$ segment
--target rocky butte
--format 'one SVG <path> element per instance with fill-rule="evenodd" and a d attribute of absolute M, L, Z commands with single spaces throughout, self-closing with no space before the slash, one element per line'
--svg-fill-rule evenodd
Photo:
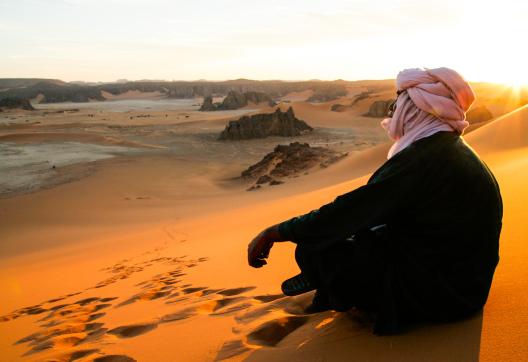
<path fill-rule="evenodd" d="M 219 140 L 237 140 L 259 138 L 264 138 L 270 136 L 279 136 L 290 137 L 297 136 L 314 130 L 305 122 L 295 117 L 292 107 L 289 107 L 287 111 L 283 112 L 278 108 L 272 113 L 259 114 L 248 116 L 243 116 L 237 120 L 229 122 L 224 130 L 219 136 Z"/>
<path fill-rule="evenodd" d="M 17 109 L 30 110 L 34 110 L 34 107 L 33 107 L 28 99 L 25 99 L 13 97 L 8 97 L 10 98 L 4 98 L 0 100 L 0 110 L 5 109 Z"/>
<path fill-rule="evenodd" d="M 388 114 L 388 109 L 390 105 L 393 101 L 393 99 L 388 99 L 390 100 L 382 100 L 374 101 L 369 108 L 368 112 L 364 114 L 364 116 L 371 117 L 386 117 Z"/>
<path fill-rule="evenodd" d="M 325 168 L 346 156 L 347 153 L 338 152 L 325 147 L 312 147 L 307 143 L 294 142 L 287 145 L 278 145 L 260 161 L 246 169 L 241 174 L 242 179 L 256 181 L 254 185 L 247 190 L 250 191 L 260 188 L 263 184 L 278 185 L 284 182 L 283 178 L 295 177 L 314 168 Z"/>

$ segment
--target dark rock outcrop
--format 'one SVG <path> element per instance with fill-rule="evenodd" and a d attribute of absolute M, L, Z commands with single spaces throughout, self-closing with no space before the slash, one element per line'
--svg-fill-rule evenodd
<path fill-rule="evenodd" d="M 230 91 L 219 106 L 217 108 L 220 110 L 232 110 L 244 107 L 248 104 L 248 101 L 244 93 L 242 93 L 235 91 Z"/>
<path fill-rule="evenodd" d="M 314 129 L 302 120 L 296 118 L 292 107 L 289 107 L 287 111 L 283 112 L 278 108 L 272 113 L 259 114 L 248 116 L 243 116 L 237 120 L 229 122 L 225 129 L 219 136 L 219 140 L 235 140 L 259 138 L 264 138 L 270 136 L 283 136 L 287 137 L 298 136 Z"/>
<path fill-rule="evenodd" d="M 388 115 L 388 111 L 389 105 L 394 101 L 391 99 L 386 101 L 382 100 L 374 101 L 371 105 L 367 113 L 364 114 L 364 116 L 371 117 L 385 117 Z"/>
<path fill-rule="evenodd" d="M 226 95 L 231 91 L 246 94 L 246 98 L 253 99 L 252 95 L 247 93 L 256 92 L 268 95 L 272 99 L 278 99 L 292 92 L 301 92 L 312 89 L 314 93 L 310 101 L 321 102 L 330 100 L 346 95 L 348 86 L 363 86 L 370 92 L 380 92 L 394 87 L 394 82 L 385 80 L 379 81 L 369 81 L 365 86 L 364 81 L 323 81 L 319 80 L 295 81 L 268 80 L 264 81 L 245 79 L 239 79 L 220 81 L 208 81 L 204 80 L 184 81 L 141 80 L 135 81 L 119 80 L 111 83 L 91 82 L 71 82 L 67 83 L 59 80 L 38 78 L 30 79 L 18 79 L 0 78 L 0 99 L 12 97 L 27 99 L 33 99 L 40 95 L 40 103 L 69 102 L 87 102 L 92 100 L 105 101 L 104 91 L 118 96 L 129 91 L 150 92 L 156 92 L 169 98 L 188 99 L 210 95 Z"/>
<path fill-rule="evenodd" d="M 466 120 L 471 124 L 480 123 L 485 122 L 493 118 L 493 114 L 484 106 L 481 106 L 470 109 L 467 113 L 466 116 Z"/>
<path fill-rule="evenodd" d="M 17 98 L 13 97 L 14 98 L 4 98 L 0 100 L 0 109 L 4 108 L 7 109 L 16 109 L 31 110 L 35 110 L 28 99 Z"/>
<path fill-rule="evenodd" d="M 275 106 L 276 104 L 274 100 L 267 94 L 262 92 L 250 91 L 242 94 L 246 97 L 246 101 L 251 102 L 257 104 L 263 102 L 267 102 L 269 106 Z"/>
<path fill-rule="evenodd" d="M 354 105 L 358 102 L 364 99 L 368 99 L 374 93 L 370 91 L 364 91 L 366 92 L 362 92 L 354 96 L 354 98 L 350 105 Z"/>
<path fill-rule="evenodd" d="M 207 96 L 203 98 L 205 99 L 204 100 L 200 108 L 199 107 L 199 111 L 212 111 L 216 110 L 216 106 L 213 103 L 212 96 Z"/>
<path fill-rule="evenodd" d="M 346 110 L 346 106 L 341 104 L 333 104 L 330 110 L 336 112 L 344 112 Z"/>
<path fill-rule="evenodd" d="M 323 147 L 312 147 L 307 143 L 294 142 L 287 145 L 278 145 L 260 161 L 242 172 L 240 177 L 246 180 L 256 180 L 255 184 L 247 190 L 254 190 L 267 183 L 270 185 L 279 185 L 285 181 L 280 180 L 287 177 L 294 177 L 315 167 L 324 168 L 333 163 L 346 156 L 348 153 L 342 153 Z"/>
<path fill-rule="evenodd" d="M 247 106 L 251 102 L 255 104 L 263 102 L 267 102 L 269 106 L 275 106 L 276 104 L 271 97 L 267 94 L 262 92 L 250 91 L 242 93 L 237 91 L 229 91 L 229 92 L 222 102 L 213 104 L 212 97 L 208 96 L 204 97 L 204 102 L 199 110 L 202 111 L 227 110 L 232 110 L 241 108 Z"/>
<path fill-rule="evenodd" d="M 358 94 L 354 96 L 352 101 L 349 105 L 337 104 L 332 105 L 331 110 L 332 111 L 339 112 L 343 112 L 347 110 L 347 108 L 354 106 L 356 103 L 362 100 L 370 98 L 370 96 L 374 93 L 371 91 L 366 91 Z"/>
<path fill-rule="evenodd" d="M 306 100 L 309 102 L 325 102 L 337 99 L 340 97 L 347 95 L 347 90 L 344 84 L 338 83 L 331 83 L 329 84 L 321 85 L 314 89 L 313 95 Z"/>

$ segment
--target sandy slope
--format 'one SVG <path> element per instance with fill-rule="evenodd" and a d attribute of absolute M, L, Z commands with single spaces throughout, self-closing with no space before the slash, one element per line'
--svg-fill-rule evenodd
<path fill-rule="evenodd" d="M 387 145 L 353 154 L 334 166 L 289 182 L 282 187 L 255 193 L 218 189 L 199 200 L 192 198 L 171 204 L 171 194 L 181 191 L 160 179 L 156 187 L 145 191 L 141 177 L 160 177 L 159 169 L 170 170 L 163 159 L 134 168 L 116 167 L 75 183 L 4 201 L 0 212 L 13 226 L 2 225 L 12 246 L 33 239 L 33 245 L 60 240 L 48 251 L 3 259 L 0 277 L 3 303 L 0 307 L 4 322 L 0 322 L 0 359 L 10 361 L 23 357 L 29 360 L 53 359 L 88 361 L 107 354 L 107 361 L 119 360 L 109 355 L 122 355 L 142 361 L 184 360 L 197 361 L 227 358 L 257 361 L 325 360 L 392 361 L 518 361 L 528 358 L 527 301 L 528 250 L 524 244 L 528 237 L 524 224 L 528 209 L 528 195 L 525 189 L 528 179 L 528 108 L 524 107 L 467 135 L 466 141 L 481 154 L 499 179 L 505 207 L 500 263 L 484 314 L 460 323 L 419 328 L 406 335 L 381 338 L 371 335 L 368 323 L 352 313 L 323 313 L 306 317 L 300 310 L 310 297 L 284 298 L 278 294 L 280 282 L 297 271 L 293 258 L 293 245 L 285 242 L 273 248 L 269 265 L 259 271 L 246 265 L 246 244 L 264 227 L 315 208 L 366 182 L 367 176 L 385 160 Z M 211 190 L 212 185 L 205 181 L 201 191 Z M 317 109 L 310 108 L 311 117 L 317 117 Z"/>
<path fill-rule="evenodd" d="M 481 341 L 481 360 L 486 361 L 520 361 L 528 358 L 527 332 L 528 314 L 526 307 L 528 303 L 528 281 L 525 277 L 528 273 L 527 259 L 528 251 L 526 244 L 528 233 L 524 225 L 528 209 L 528 194 L 526 188 L 528 181 L 528 107 L 525 106 L 468 135 L 467 139 L 482 156 L 491 167 L 499 182 L 504 204 L 503 230 L 501 235 L 500 262 L 494 278 L 494 282 L 487 305 L 485 309 Z"/>

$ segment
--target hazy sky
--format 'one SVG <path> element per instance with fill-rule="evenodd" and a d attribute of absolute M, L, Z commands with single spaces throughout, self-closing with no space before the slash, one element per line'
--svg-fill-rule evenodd
<path fill-rule="evenodd" d="M 470 80 L 524 83 L 528 84 L 526 36 L 528 32 L 528 2 L 521 0 L 440 1 L 312 0 L 191 0 L 182 1 L 148 0 L 0 0 L 0 77 L 42 77 L 68 80 L 109 81 L 121 78 L 136 79 L 218 80 L 239 78 L 262 79 L 371 79 L 394 78 L 399 70 L 406 68 L 447 66 L 456 69 Z"/>

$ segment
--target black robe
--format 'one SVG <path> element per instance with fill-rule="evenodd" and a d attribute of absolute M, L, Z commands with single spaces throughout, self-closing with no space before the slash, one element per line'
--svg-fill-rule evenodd
<path fill-rule="evenodd" d="M 279 224 L 279 232 L 283 238 L 297 243 L 296 258 L 302 271 L 312 278 L 320 278 L 315 283 L 345 300 L 349 305 L 375 311 L 376 319 L 373 331 L 378 334 L 397 333 L 410 322 L 428 320 L 454 320 L 471 314 L 481 309 L 486 302 L 496 266 L 499 260 L 499 238 L 502 225 L 502 201 L 498 184 L 491 171 L 464 139 L 453 132 L 442 131 L 416 141 L 384 163 L 370 178 L 367 184 L 347 193 L 337 196 L 334 201 L 303 215 L 294 217 Z M 369 229 L 378 225 L 386 225 L 386 232 L 377 237 Z"/>

